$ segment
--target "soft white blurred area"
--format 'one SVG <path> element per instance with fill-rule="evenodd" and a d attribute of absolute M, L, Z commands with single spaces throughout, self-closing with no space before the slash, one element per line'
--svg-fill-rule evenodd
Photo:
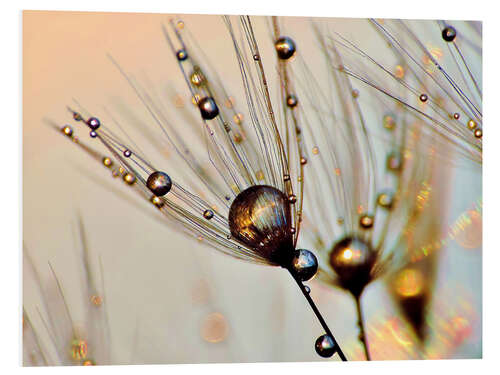
<path fill-rule="evenodd" d="M 186 94 L 185 84 L 161 31 L 161 25 L 171 16 L 156 14 L 47 12 L 25 12 L 23 16 L 23 234 L 24 244 L 43 280 L 51 282 L 49 261 L 63 286 L 64 294 L 75 324 L 82 318 L 83 306 L 79 260 L 74 250 L 77 246 L 76 221 L 79 212 L 85 224 L 89 246 L 96 271 L 101 258 L 104 274 L 97 277 L 104 286 L 104 299 L 109 315 L 113 362 L 117 364 L 281 361 L 315 361 L 319 359 L 314 350 L 314 341 L 323 331 L 287 271 L 244 263 L 224 256 L 168 227 L 148 202 L 142 202 L 123 184 L 111 179 L 107 170 L 77 149 L 74 145 L 43 122 L 45 117 L 60 124 L 69 123 L 85 143 L 102 151 L 97 142 L 89 138 L 87 129 L 73 121 L 66 107 L 76 99 L 85 109 L 96 114 L 121 111 L 122 118 L 132 118 L 132 113 L 148 120 L 147 113 L 123 78 L 107 57 L 108 52 L 128 72 L 146 82 Z M 450 301 L 448 305 L 432 304 L 435 314 L 444 318 L 466 305 L 475 311 L 469 318 L 471 332 L 464 344 L 444 356 L 455 358 L 481 358 L 481 249 L 465 249 L 451 240 L 441 254 L 435 294 Z M 199 44 L 238 103 L 241 87 L 238 68 L 226 29 L 220 17 L 189 15 L 181 17 L 190 33 Z M 346 293 L 322 285 L 315 280 L 311 284 L 312 294 L 339 342 L 352 349 L 358 347 L 354 304 Z M 442 215 L 445 230 L 465 211 L 482 199 L 481 167 L 462 161 L 452 168 L 449 210 Z M 367 288 L 363 303 L 367 324 L 398 314 L 380 279 Z M 368 51 L 377 51 L 370 27 L 363 21 L 336 19 L 331 21 L 331 29 L 364 44 Z M 293 37 L 304 55 L 316 58 L 308 22 L 301 19 L 285 19 L 284 30 Z M 210 343 L 202 338 L 203 321 L 213 312 L 223 313 L 228 325 L 226 338 L 222 342 Z M 253 18 L 262 57 L 274 56 L 267 19 Z M 136 141 L 143 152 L 175 178 L 177 164 L 170 165 L 145 142 Z M 39 301 L 32 279 L 25 278 L 23 288 L 24 307 L 33 313 Z M 191 129 L 179 116 L 172 116 L 180 132 Z M 271 75 L 275 73 L 274 60 L 269 58 L 263 62 Z M 141 139 L 132 124 L 123 123 L 134 139 Z M 45 334 L 44 344 L 51 345 Z M 34 319 L 35 327 L 43 323 Z"/>

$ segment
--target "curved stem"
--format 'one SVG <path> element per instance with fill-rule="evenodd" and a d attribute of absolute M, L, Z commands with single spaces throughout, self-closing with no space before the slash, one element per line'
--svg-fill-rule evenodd
<path fill-rule="evenodd" d="M 361 306 L 360 300 L 360 296 L 355 296 L 356 306 L 358 319 L 358 323 L 360 330 L 359 340 L 360 340 L 363 345 L 366 358 L 367 361 L 371 361 L 371 358 L 369 352 L 366 334 L 365 332 L 364 321 Z"/>
<path fill-rule="evenodd" d="M 307 290 L 301 280 L 296 277 L 292 271 L 288 270 L 298 285 L 305 297 L 312 309 L 326 333 L 332 338 L 334 343 L 336 347 L 336 351 L 342 361 L 347 361 L 347 359 L 338 343 L 326 323 Z"/>

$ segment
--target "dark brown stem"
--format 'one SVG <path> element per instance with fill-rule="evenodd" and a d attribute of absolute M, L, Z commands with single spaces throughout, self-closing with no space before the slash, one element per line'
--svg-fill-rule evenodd
<path fill-rule="evenodd" d="M 355 296 L 356 305 L 358 321 L 358 325 L 360 330 L 359 339 L 363 345 L 366 358 L 367 361 L 371 361 L 371 360 L 368 347 L 367 337 L 365 332 L 364 321 L 361 306 L 360 300 L 360 296 Z"/>
<path fill-rule="evenodd" d="M 295 276 L 293 272 L 289 270 L 292 276 L 297 283 L 319 321 L 321 325 L 325 331 L 332 339 L 335 345 L 337 353 L 342 361 L 347 361 L 347 359 L 338 343 L 326 323 L 307 290 L 306 289 L 303 283 L 300 279 Z"/>

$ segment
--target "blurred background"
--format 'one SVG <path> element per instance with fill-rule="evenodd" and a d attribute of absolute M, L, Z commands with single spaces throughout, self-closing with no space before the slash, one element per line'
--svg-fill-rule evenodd
<path fill-rule="evenodd" d="M 82 290 L 81 259 L 75 249 L 81 246 L 76 228 L 77 216 L 81 216 L 86 228 L 90 257 L 104 292 L 103 303 L 108 314 L 111 364 L 285 361 L 318 361 L 313 342 L 323 331 L 286 271 L 240 262 L 226 257 L 166 226 L 147 203 L 128 194 L 127 187 L 110 180 L 105 170 L 47 125 L 44 118 L 61 124 L 70 123 L 85 143 L 95 147 L 86 130 L 74 124 L 66 107 L 77 101 L 89 111 L 99 113 L 107 109 L 145 113 L 141 104 L 107 56 L 111 54 L 124 69 L 168 88 L 168 92 L 185 91 L 183 80 L 161 32 L 161 25 L 170 19 L 170 15 L 148 14 L 24 11 L 23 16 L 23 237 L 24 245 L 43 283 L 54 283 L 49 262 L 62 286 L 67 306 L 75 325 L 83 324 L 87 301 Z M 480 168 L 464 161 L 453 166 L 450 175 L 449 206 L 442 214 L 444 247 L 440 251 L 434 296 L 427 319 L 431 334 L 425 358 L 480 358 L 482 354 L 481 336 L 482 186 Z M 366 289 L 363 304 L 373 360 L 420 358 L 417 340 L 388 293 L 384 280 L 377 280 Z M 232 92 L 238 93 L 239 87 L 235 80 L 239 72 L 226 28 L 219 16 L 181 15 L 186 27 L 206 54 L 208 59 Z M 357 339 L 355 307 L 347 293 L 321 284 L 315 280 L 310 283 L 313 297 L 349 358 L 362 359 L 362 348 Z M 35 279 L 25 272 L 23 282 L 23 302 L 43 345 L 55 357 L 58 349 L 52 346 L 50 336 L 37 309 L 41 302 Z M 351 19 L 331 19 L 332 29 L 375 52 L 378 46 L 364 21 Z M 300 18 L 286 18 L 283 27 L 308 54 L 312 67 L 315 58 L 309 24 Z M 262 56 L 273 56 L 270 32 L 265 17 L 252 17 Z M 121 196 L 129 196 L 137 204 L 132 204 Z M 273 72 L 272 60 L 267 70 Z M 147 155 L 156 151 L 144 149 Z"/>

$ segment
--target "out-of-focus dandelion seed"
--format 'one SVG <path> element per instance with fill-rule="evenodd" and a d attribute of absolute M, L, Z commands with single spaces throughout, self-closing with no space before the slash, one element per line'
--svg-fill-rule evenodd
<path fill-rule="evenodd" d="M 398 108 L 422 120 L 427 129 L 434 131 L 455 146 L 463 156 L 478 163 L 482 163 L 482 145 L 481 140 L 465 132 L 463 125 L 457 117 L 450 118 L 449 113 L 460 113 L 482 126 L 482 86 L 481 77 L 476 61 L 480 61 L 482 47 L 466 37 L 461 38 L 457 32 L 457 28 L 442 21 L 437 21 L 441 31 L 441 36 L 447 47 L 426 44 L 420 38 L 417 28 L 409 22 L 400 20 L 386 20 L 382 23 L 372 18 L 370 21 L 389 48 L 390 53 L 399 60 L 405 71 L 404 76 L 396 69 L 369 55 L 352 42 L 340 36 L 336 44 L 342 51 L 353 56 L 352 60 L 345 58 L 339 71 L 374 89 L 383 96 L 397 103 Z M 381 72 L 381 76 L 377 77 L 364 65 L 359 62 L 363 60 Z M 469 28 L 481 38 L 480 31 L 462 22 L 463 29 Z M 416 106 L 408 99 L 417 96 L 420 105 Z M 466 55 L 465 50 L 470 51 L 472 56 Z M 451 108 L 458 111 L 452 112 Z"/>
<path fill-rule="evenodd" d="M 90 266 L 90 258 L 82 221 L 79 218 L 79 230 L 81 245 L 81 275 L 84 281 L 80 286 L 85 298 L 85 312 L 84 319 L 75 324 L 74 319 L 74 313 L 66 298 L 64 284 L 56 275 L 54 268 L 49 262 L 49 268 L 53 277 L 52 283 L 42 282 L 37 270 L 32 262 L 26 249 L 24 249 L 24 274 L 30 274 L 38 290 L 41 301 L 32 306 L 33 301 L 25 300 L 23 313 L 25 324 L 23 335 L 23 348 L 32 354 L 28 361 L 25 356 L 24 365 L 81 365 L 112 364 L 110 354 L 110 336 L 107 318 L 107 310 L 103 302 L 102 291 L 103 287 L 102 283 L 103 277 L 101 264 L 101 286 L 96 281 L 96 275 Z M 35 331 L 31 324 L 29 316 L 37 315 L 40 322 L 40 330 Z M 98 160 L 102 157 L 91 153 Z M 80 147 L 86 147 L 80 143 Z"/>

